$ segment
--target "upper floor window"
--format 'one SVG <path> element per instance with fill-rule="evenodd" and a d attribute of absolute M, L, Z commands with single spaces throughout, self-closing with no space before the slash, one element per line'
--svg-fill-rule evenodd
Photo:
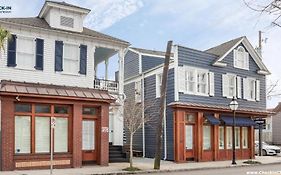
<path fill-rule="evenodd" d="M 60 25 L 63 26 L 64 26 L 72 28 L 74 27 L 74 19 L 70 17 L 61 16 L 60 19 Z"/>
<path fill-rule="evenodd" d="M 183 66 L 185 67 L 179 67 L 179 76 L 178 74 L 179 82 L 179 92 L 188 93 L 186 94 L 203 95 L 208 95 L 213 96 L 214 94 L 214 73 L 204 69 L 199 69 L 191 67 L 187 67 Z"/>
<path fill-rule="evenodd" d="M 135 101 L 136 103 L 140 103 L 142 99 L 141 94 L 142 94 L 141 91 L 141 81 L 137 81 L 136 83 L 135 81 Z"/>
<path fill-rule="evenodd" d="M 235 51 L 234 49 L 234 67 L 238 68 L 243 69 L 249 70 L 249 54 L 248 54 L 243 46 L 239 46 Z"/>
<path fill-rule="evenodd" d="M 35 39 L 31 37 L 19 36 L 17 36 L 17 66 L 20 68 L 26 69 L 30 69 L 34 68 L 35 62 Z"/>
<path fill-rule="evenodd" d="M 63 64 L 64 68 L 63 69 L 66 73 L 70 73 L 77 74 L 79 71 L 79 49 L 78 45 L 71 44 L 65 43 L 64 44 L 64 49 L 63 60 Z"/>
<path fill-rule="evenodd" d="M 156 98 L 159 98 L 161 95 L 162 79 L 162 72 L 161 74 L 157 74 L 156 77 Z"/>
<path fill-rule="evenodd" d="M 234 74 L 223 74 L 222 77 L 222 87 L 223 93 L 222 91 L 223 97 L 232 98 L 234 97 L 241 98 L 241 77 L 237 76 Z"/>
<path fill-rule="evenodd" d="M 252 78 L 246 77 L 248 78 L 243 78 L 243 86 L 244 92 L 243 90 L 244 98 L 245 99 L 252 101 L 259 101 L 260 99 L 260 81 L 255 79 L 256 78 Z"/>

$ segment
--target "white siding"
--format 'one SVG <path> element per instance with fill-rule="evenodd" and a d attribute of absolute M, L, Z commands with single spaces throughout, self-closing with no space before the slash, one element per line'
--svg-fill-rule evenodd
<path fill-rule="evenodd" d="M 86 87 L 93 87 L 94 71 L 94 43 L 84 41 L 80 39 L 74 38 L 67 38 L 57 35 L 50 35 L 43 33 L 39 33 L 34 31 L 30 31 L 26 32 L 24 30 L 20 30 L 9 27 L 11 33 L 19 35 L 30 36 L 36 38 L 40 38 L 44 39 L 44 71 L 39 71 L 32 68 L 28 70 L 9 67 L 7 67 L 7 47 L 5 42 L 5 52 L 1 51 L 0 68 L 0 80 L 24 81 L 29 82 L 37 83 L 37 82 L 41 83 L 50 84 L 71 86 Z M 54 64 L 55 44 L 55 40 L 61 40 L 65 42 L 70 42 L 78 44 L 85 44 L 88 46 L 87 69 L 87 76 L 78 74 L 75 75 L 65 74 L 62 72 L 54 72 Z"/>

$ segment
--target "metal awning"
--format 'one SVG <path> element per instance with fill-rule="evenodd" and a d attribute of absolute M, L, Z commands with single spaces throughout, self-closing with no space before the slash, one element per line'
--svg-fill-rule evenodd
<path fill-rule="evenodd" d="M 235 120 L 235 125 L 238 126 L 252 126 L 256 125 L 254 121 L 251 118 L 247 117 L 236 117 Z M 233 116 L 221 116 L 220 118 L 223 122 L 224 124 L 229 126 L 233 126 Z"/>
<path fill-rule="evenodd" d="M 18 82 L 2 80 L 0 84 L 0 96 L 5 95 L 14 95 L 23 96 L 42 97 L 55 98 L 74 99 L 80 100 L 95 101 L 99 101 L 110 102 L 110 103 L 115 101 L 115 98 L 112 96 L 106 91 L 89 88 L 72 87 L 68 86 L 61 86 L 48 84 L 32 83 L 22 82 Z"/>
<path fill-rule="evenodd" d="M 219 125 L 221 123 L 219 119 L 215 118 L 212 114 L 204 114 L 204 117 L 208 120 L 210 124 L 215 125 Z"/>

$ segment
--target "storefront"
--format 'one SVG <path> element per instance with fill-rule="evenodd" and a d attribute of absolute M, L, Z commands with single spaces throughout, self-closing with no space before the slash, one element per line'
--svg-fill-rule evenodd
<path fill-rule="evenodd" d="M 175 103 L 171 105 L 174 111 L 174 148 L 175 160 L 176 162 L 197 161 L 207 161 L 228 160 L 232 160 L 232 137 L 233 113 L 225 107 L 214 106 L 181 104 L 179 103 Z M 268 115 L 268 111 L 262 111 L 256 110 L 254 111 L 239 109 L 236 114 L 235 140 L 236 158 L 239 159 L 249 159 L 255 157 L 254 138 L 254 127 L 255 123 L 252 118 L 259 117 L 264 117 Z"/>
<path fill-rule="evenodd" d="M 2 81 L 0 93 L 1 97 L 1 170 L 47 168 L 50 164 L 50 151 L 52 146 L 54 153 L 54 167 L 80 167 L 85 163 L 90 163 L 104 165 L 108 165 L 108 124 L 109 104 L 115 100 L 105 91 L 91 89 L 60 86 Z M 55 118 L 55 127 L 53 135 L 53 139 L 51 142 L 51 118 Z"/>

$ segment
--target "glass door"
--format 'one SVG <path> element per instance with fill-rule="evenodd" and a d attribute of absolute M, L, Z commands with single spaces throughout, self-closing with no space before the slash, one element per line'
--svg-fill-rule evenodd
<path fill-rule="evenodd" d="M 96 154 L 95 137 L 95 121 L 93 120 L 83 120 L 82 123 L 82 147 L 83 157 L 83 161 L 92 161 L 96 160 Z"/>

